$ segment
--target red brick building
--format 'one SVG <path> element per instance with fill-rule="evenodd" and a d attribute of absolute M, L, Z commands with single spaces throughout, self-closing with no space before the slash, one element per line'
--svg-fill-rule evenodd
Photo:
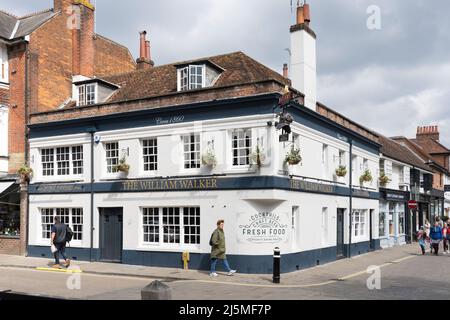
<path fill-rule="evenodd" d="M 25 252 L 26 235 L 19 230 L 26 230 L 26 210 L 22 207 L 19 214 L 19 190 L 17 170 L 29 160 L 27 152 L 27 126 L 30 114 L 52 110 L 65 107 L 69 101 L 67 99 L 72 96 L 73 79 L 86 79 L 127 72 L 136 69 L 136 63 L 127 48 L 95 33 L 94 22 L 95 8 L 88 0 L 54 0 L 54 8 L 22 17 L 0 11 L 0 253 L 19 254 Z M 18 245 L 20 234 L 22 246 Z"/>

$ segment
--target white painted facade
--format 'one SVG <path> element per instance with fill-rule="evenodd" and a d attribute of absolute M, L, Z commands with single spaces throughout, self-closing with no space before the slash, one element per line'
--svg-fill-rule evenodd
<path fill-rule="evenodd" d="M 304 30 L 298 30 L 291 33 L 291 67 L 290 77 L 292 81 L 292 86 L 301 92 L 305 95 L 305 106 L 315 111 L 316 110 L 317 94 L 316 47 L 316 39 L 311 34 Z"/>
<path fill-rule="evenodd" d="M 9 62 L 7 48 L 5 44 L 0 43 L 0 86 L 4 85 L 9 83 Z"/>
<path fill-rule="evenodd" d="M 0 105 L 0 176 L 8 174 L 8 109 L 6 106 Z"/>
<path fill-rule="evenodd" d="M 410 219 L 409 211 L 406 207 L 406 203 L 403 201 L 396 201 L 380 200 L 380 209 L 379 226 L 380 244 L 382 248 L 387 248 L 399 245 L 406 245 L 406 236 L 409 230 L 406 230 L 407 224 L 407 219 Z M 383 187 L 389 190 L 394 190 L 408 192 L 410 187 L 410 172 L 413 167 L 395 160 L 382 156 L 380 163 L 380 169 L 377 176 L 378 178 L 382 172 L 391 180 Z"/>
<path fill-rule="evenodd" d="M 94 249 L 99 247 L 99 208 L 110 207 L 123 207 L 123 250 L 134 251 L 181 252 L 186 251 L 206 254 L 210 253 L 209 239 L 218 219 L 224 218 L 226 222 L 227 254 L 253 256 L 259 255 L 270 256 L 275 246 L 279 246 L 284 254 L 303 252 L 337 246 L 337 209 L 345 208 L 344 242 L 349 243 L 349 197 L 275 189 L 271 190 L 232 190 L 108 193 L 94 194 Z M 293 143 L 278 143 L 279 132 L 266 124 L 277 119 L 272 115 L 261 115 L 190 123 L 162 124 L 158 126 L 96 133 L 96 143 L 94 147 L 95 167 L 95 182 L 160 178 L 224 175 L 228 177 L 267 176 L 286 177 L 286 171 L 304 181 L 318 181 L 322 184 L 348 186 L 348 179 L 337 180 L 335 172 L 340 163 L 339 154 L 345 151 L 345 164 L 349 163 L 349 144 L 294 122 L 292 127 L 295 144 L 300 147 L 303 160 L 301 165 L 287 167 L 283 161 Z M 90 183 L 90 134 L 78 134 L 77 135 L 30 139 L 31 166 L 34 171 L 31 184 L 50 183 Z M 169 207 L 200 207 L 200 243 L 195 245 L 190 244 L 144 243 L 142 214 L 144 208 L 164 208 Z M 83 240 L 71 242 L 72 248 L 90 248 L 90 194 L 55 194 L 50 195 L 30 195 L 29 220 L 29 246 L 48 246 L 49 240 L 43 237 L 42 208 L 83 208 Z M 83 146 L 83 174 L 63 176 L 43 176 L 42 149 L 69 147 Z M 354 211 L 362 213 L 361 224 L 353 227 L 352 243 L 361 243 L 370 241 L 370 216 L 372 215 L 372 239 L 378 239 L 378 220 L 379 200 L 354 197 L 352 206 Z M 246 236 L 242 227 L 260 212 L 269 212 L 279 217 L 283 232 L 277 241 L 255 243 Z M 265 158 L 260 169 L 255 166 L 233 166 L 232 135 L 234 130 L 250 129 L 253 152 L 259 144 Z M 184 169 L 182 136 L 192 133 L 200 134 L 201 155 L 210 150 L 216 155 L 217 165 L 213 170 L 203 165 L 197 169 Z M 122 173 L 108 173 L 105 145 L 118 141 L 120 157 L 124 154 L 130 167 L 127 177 Z M 379 156 L 354 146 L 356 176 L 354 180 L 355 189 L 359 188 L 359 173 L 363 171 L 365 164 L 375 175 L 379 162 Z M 156 137 L 158 148 L 157 170 L 153 172 L 144 172 L 143 140 Z M 360 189 L 377 193 L 378 187 L 375 181 Z M 59 165 L 55 159 L 54 166 L 56 172 Z M 183 121 L 181 115 L 178 121 Z"/>

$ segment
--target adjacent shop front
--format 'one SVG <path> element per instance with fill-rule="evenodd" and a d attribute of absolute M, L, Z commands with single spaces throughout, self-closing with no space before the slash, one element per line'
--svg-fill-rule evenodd
<path fill-rule="evenodd" d="M 0 180 L 0 254 L 19 254 L 20 248 L 20 199 L 19 186 L 15 180 L 8 180 Z"/>
<path fill-rule="evenodd" d="M 410 193 L 398 190 L 380 189 L 380 211 L 379 226 L 380 244 L 382 248 L 387 248 L 406 244 L 409 238 L 409 234 L 410 224 L 407 213 L 409 212 L 407 204 L 410 198 Z"/>

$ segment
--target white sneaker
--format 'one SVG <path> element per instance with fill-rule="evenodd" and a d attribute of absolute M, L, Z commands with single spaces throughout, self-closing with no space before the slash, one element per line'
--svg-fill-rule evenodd
<path fill-rule="evenodd" d="M 228 276 L 231 276 L 233 275 L 238 271 L 234 270 L 230 270 L 230 273 L 229 271 Z"/>
<path fill-rule="evenodd" d="M 445 255 L 448 253 L 445 251 L 442 253 Z"/>
<path fill-rule="evenodd" d="M 210 273 L 210 277 L 216 278 L 217 276 L 218 278 L 218 274 L 214 272 L 215 273 Z"/>

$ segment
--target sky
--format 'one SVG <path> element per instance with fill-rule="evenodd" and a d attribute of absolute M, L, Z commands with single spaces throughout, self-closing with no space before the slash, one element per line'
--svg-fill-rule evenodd
<path fill-rule="evenodd" d="M 450 34 L 449 0 L 309 0 L 312 18 L 311 26 L 317 35 L 318 100 L 324 104 L 357 122 L 386 136 L 415 136 L 417 126 L 428 125 L 440 125 L 441 141 L 450 147 Z M 291 12 L 291 0 L 150 0 L 129 0 L 125 1 L 96 0 L 96 32 L 127 46 L 136 58 L 138 54 L 139 31 L 147 30 L 152 45 L 152 58 L 157 65 L 237 51 L 242 51 L 260 62 L 281 73 L 283 64 L 289 62 L 290 35 L 289 30 L 295 19 L 295 9 Z M 19 15 L 53 7 L 53 0 L 1 0 L 0 9 Z M 380 19 L 375 21 L 378 28 L 368 28 L 368 21 L 373 23 L 373 6 L 380 11 Z"/>

